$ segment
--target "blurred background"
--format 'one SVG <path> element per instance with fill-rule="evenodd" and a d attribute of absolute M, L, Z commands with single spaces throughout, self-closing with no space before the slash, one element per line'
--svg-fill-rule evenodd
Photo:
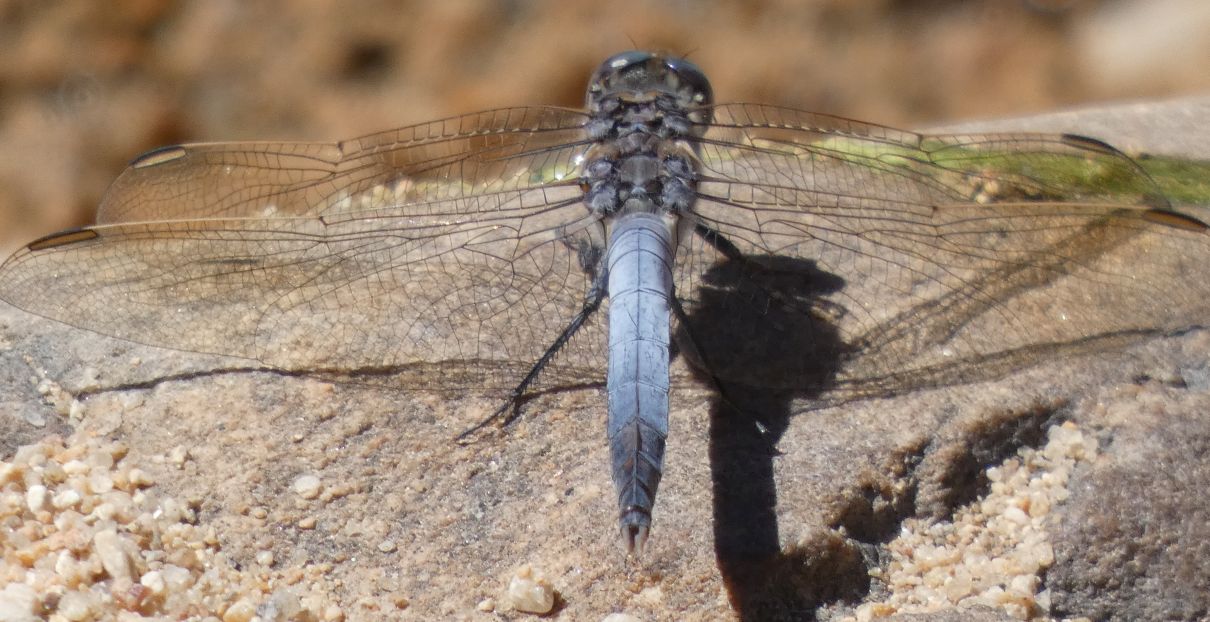
<path fill-rule="evenodd" d="M 88 223 L 106 187 L 132 157 L 150 148 L 175 142 L 256 139 L 331 140 L 486 108 L 525 104 L 580 106 L 588 74 L 609 54 L 636 47 L 686 54 L 710 76 L 718 100 L 772 103 L 907 127 L 1042 112 L 1096 102 L 1163 98 L 1210 92 L 1210 3 L 1206 0 L 657 0 L 309 0 L 81 1 L 0 0 L 0 254 L 56 229 Z"/>

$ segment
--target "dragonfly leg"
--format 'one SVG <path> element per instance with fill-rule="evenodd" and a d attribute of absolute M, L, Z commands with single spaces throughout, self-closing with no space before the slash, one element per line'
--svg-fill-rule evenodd
<path fill-rule="evenodd" d="M 719 232 L 702 223 L 699 222 L 694 225 L 694 232 L 708 244 L 729 260 L 748 263 L 742 252 L 728 239 Z"/>
<path fill-rule="evenodd" d="M 607 272 L 593 268 L 590 272 L 592 282 L 581 308 L 525 376 L 511 392 L 503 404 L 487 417 L 461 433 L 455 439 L 463 442 L 495 420 L 504 416 L 503 425 L 509 424 L 519 416 L 520 405 L 530 386 L 540 375 L 544 369 L 570 339 L 600 307 L 607 293 Z"/>

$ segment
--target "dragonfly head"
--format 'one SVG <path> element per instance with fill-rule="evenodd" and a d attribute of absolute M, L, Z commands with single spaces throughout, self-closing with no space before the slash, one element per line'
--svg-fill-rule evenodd
<path fill-rule="evenodd" d="M 618 100 L 634 103 L 652 101 L 662 96 L 672 97 L 680 108 L 688 110 L 708 108 L 713 102 L 712 88 L 704 73 L 694 64 L 684 59 L 650 52 L 632 50 L 611 56 L 599 67 L 590 80 L 587 93 L 587 107 L 593 112 L 600 110 L 601 104 L 609 100 Z"/>

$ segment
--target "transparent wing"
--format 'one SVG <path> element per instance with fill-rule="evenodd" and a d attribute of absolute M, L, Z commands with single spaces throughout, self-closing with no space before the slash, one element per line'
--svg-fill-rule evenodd
<path fill-rule="evenodd" d="M 110 187 L 98 211 L 97 224 L 212 218 L 353 217 L 365 210 L 406 207 L 408 215 L 423 215 L 426 205 L 438 216 L 442 210 L 455 210 L 464 215 L 495 211 L 492 200 L 501 201 L 520 191 L 577 177 L 578 165 L 570 160 L 583 139 L 581 128 L 587 119 L 583 112 L 551 107 L 531 107 L 493 110 L 386 131 L 336 143 L 280 143 L 262 142 L 194 144 L 160 148 L 137 158 Z M 475 202 L 447 203 L 443 201 L 479 195 L 494 197 Z"/>
<path fill-rule="evenodd" d="M 17 253 L 0 268 L 0 298 L 29 311 L 90 330 L 156 346 L 245 357 L 286 369 L 401 370 L 427 365 L 424 387 L 513 387 L 518 376 L 531 366 L 581 307 L 589 285 L 578 255 L 582 241 L 602 242 L 599 224 L 579 202 L 577 157 L 583 150 L 583 113 L 551 108 L 522 108 L 469 115 L 332 144 L 246 143 L 185 145 L 153 151 L 137 160 L 114 182 L 99 211 L 97 226 L 43 238 Z M 560 359 L 562 378 L 604 374 L 599 331 L 592 327 Z"/>
<path fill-rule="evenodd" d="M 717 342 L 701 354 L 714 374 L 760 385 L 830 392 L 833 397 L 888 394 L 913 388 L 979 380 L 1065 354 L 1120 346 L 1149 335 L 1206 325 L 1210 319 L 1210 235 L 1196 213 L 1173 212 L 1145 173 L 1127 156 L 1100 141 L 1069 135 L 924 135 L 822 115 L 755 105 L 723 105 L 700 141 L 703 166 L 696 216 L 702 228 L 728 240 L 745 259 L 727 270 L 709 233 L 682 248 L 677 286 L 699 342 Z M 723 340 L 711 338 L 716 330 L 732 334 Z"/>
<path fill-rule="evenodd" d="M 1101 142 L 1064 135 L 928 136 L 821 115 L 752 105 L 720 105 L 700 141 L 702 176 L 694 218 L 702 235 L 682 238 L 676 287 L 700 352 L 684 351 L 719 377 L 838 396 L 878 395 L 923 386 L 975 380 L 1061 354 L 1109 347 L 1205 322 L 1210 286 L 1202 266 L 1210 251 L 1203 221 L 1171 211 L 1135 162 Z M 579 157 L 586 148 L 582 112 L 525 107 L 470 115 L 333 144 L 216 144 L 165 148 L 138 159 L 115 183 L 100 209 L 98 226 L 36 240 L 0 267 L 0 298 L 36 313 L 98 332 L 158 346 L 247 357 L 287 369 L 390 370 L 421 386 L 511 388 L 580 308 L 589 286 L 583 249 L 604 244 L 602 225 L 579 203 Z M 565 384 L 599 379 L 605 366 L 600 326 L 594 321 L 563 349 L 547 376 Z"/>

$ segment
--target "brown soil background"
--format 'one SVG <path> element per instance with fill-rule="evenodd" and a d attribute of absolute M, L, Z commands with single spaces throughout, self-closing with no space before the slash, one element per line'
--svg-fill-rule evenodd
<path fill-rule="evenodd" d="M 711 76 L 719 100 L 781 104 L 902 126 L 1033 113 L 1095 101 L 1164 97 L 1210 90 L 1210 6 L 1201 0 L 1128 1 L 1086 0 L 865 0 L 765 1 L 543 0 L 420 2 L 393 1 L 181 2 L 134 0 L 113 3 L 0 0 L 0 253 L 52 230 L 88 223 L 108 183 L 141 151 L 173 142 L 259 139 L 330 140 L 479 109 L 533 103 L 579 106 L 587 75 L 606 55 L 637 46 L 687 54 Z"/>

